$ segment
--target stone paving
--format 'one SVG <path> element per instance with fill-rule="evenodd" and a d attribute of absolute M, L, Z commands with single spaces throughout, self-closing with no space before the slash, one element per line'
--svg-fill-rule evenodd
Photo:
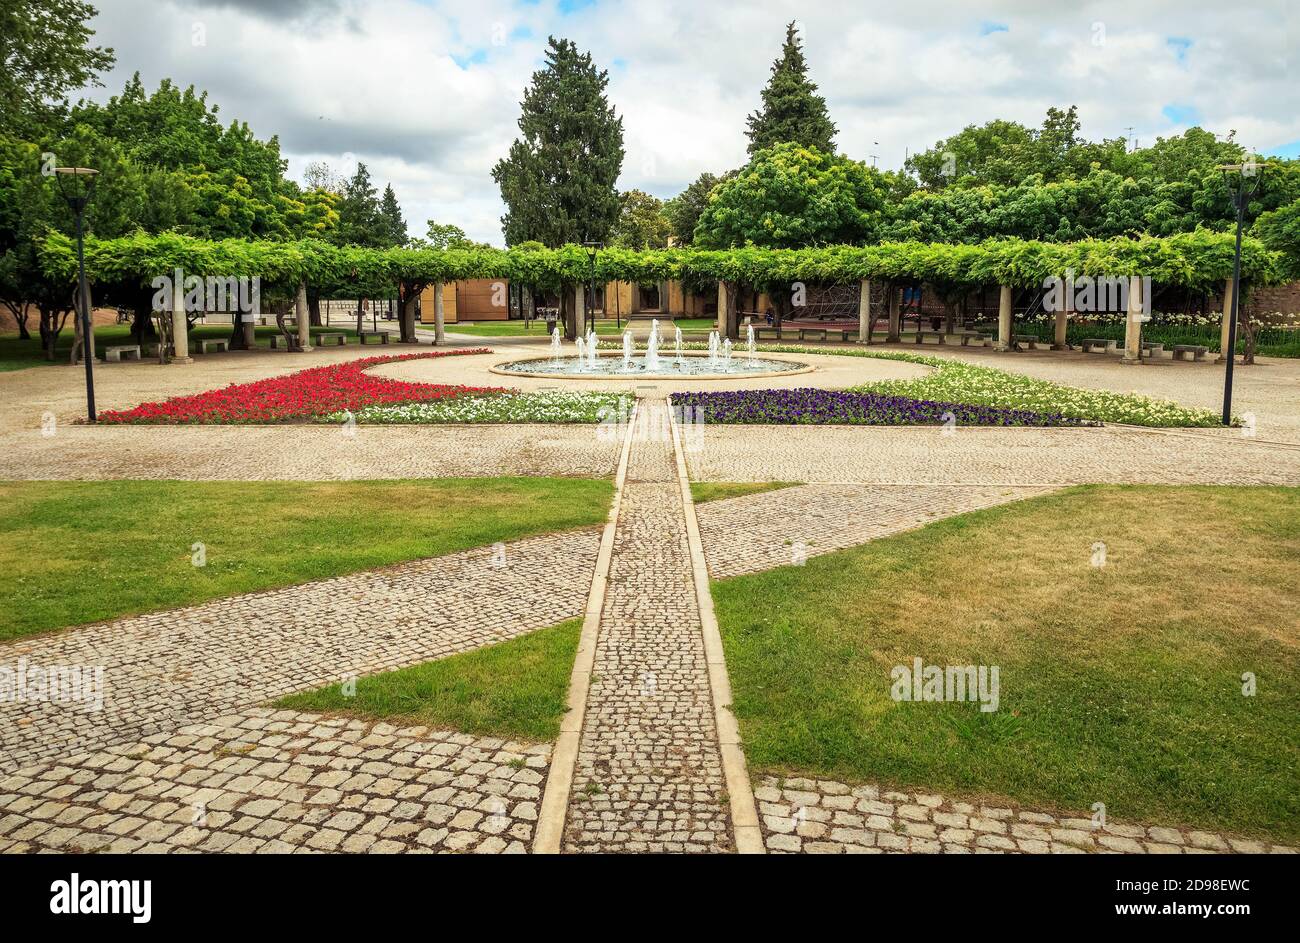
<path fill-rule="evenodd" d="M 496 568 L 490 547 L 370 571 L 22 639 L 0 647 L 0 662 L 13 668 L 21 657 L 31 666 L 103 666 L 105 691 L 102 711 L 38 701 L 0 703 L 0 769 L 7 769 L 174 729 L 299 690 L 439 658 L 517 636 L 581 614 L 599 542 L 599 531 L 586 529 L 523 539 L 504 545 L 505 567 Z"/>
<path fill-rule="evenodd" d="M 922 485 L 928 484 L 1032 486 L 1100 483 L 1300 485 L 1300 447 L 1253 442 L 1234 430 L 1208 434 L 1187 434 L 1121 427 L 1073 429 L 979 428 L 958 429 L 949 436 L 932 427 L 785 426 L 776 431 L 771 427 L 721 425 L 707 427 L 699 447 L 687 455 L 694 481 L 792 481 L 830 483 Z"/>
<path fill-rule="evenodd" d="M 798 563 L 809 558 L 924 525 L 929 521 L 1046 493 L 1049 488 L 1010 487 L 810 485 L 789 487 L 756 495 L 706 502 L 696 508 L 711 578 L 720 579 Z"/>
<path fill-rule="evenodd" d="M 170 853 L 408 852 L 521 853 L 529 848 L 550 747 L 295 712 L 251 709 L 41 766 L 28 768 L 0 778 L 0 854 L 37 851 Z"/>
<path fill-rule="evenodd" d="M 564 847 L 567 851 L 623 852 L 656 851 L 704 852 L 733 850 L 729 808 L 720 756 L 704 644 L 671 441 L 652 432 L 663 427 L 664 400 L 642 400 L 620 510 L 567 817 Z"/>
<path fill-rule="evenodd" d="M 755 790 L 766 848 L 771 853 L 839 854 L 886 853 L 1124 853 L 1145 854 L 1296 853 L 1298 849 L 1269 842 L 1238 838 L 1207 831 L 1132 824 L 1032 811 L 1015 807 L 999 807 L 953 800 L 937 794 L 895 792 L 870 785 L 851 785 L 835 781 L 762 776 Z"/>

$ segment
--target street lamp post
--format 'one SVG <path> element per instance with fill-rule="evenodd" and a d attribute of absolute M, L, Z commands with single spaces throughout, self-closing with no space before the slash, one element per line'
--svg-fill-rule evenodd
<path fill-rule="evenodd" d="M 86 391 L 88 418 L 90 422 L 97 422 L 94 392 L 89 295 L 84 260 L 84 232 L 83 225 L 84 213 L 94 191 L 97 170 L 83 167 L 56 167 L 55 172 L 61 193 L 75 217 L 77 244 L 78 278 L 78 291 L 77 306 L 82 336 L 82 352 L 85 362 Z"/>
<path fill-rule="evenodd" d="M 1231 408 L 1236 339 L 1240 298 L 1240 273 L 1243 224 L 1246 206 L 1259 188 L 1262 178 L 1264 165 L 1256 162 L 1248 162 L 1243 164 L 1220 166 L 1225 178 L 1231 173 L 1237 173 L 1236 189 L 1230 189 L 1236 211 L 1236 227 L 1230 320 L 1227 339 L 1227 349 L 1223 352 L 1226 359 L 1222 417 L 1222 425 L 1231 426 Z M 1251 183 L 1247 189 L 1247 180 Z"/>
<path fill-rule="evenodd" d="M 596 264 L 598 252 L 603 243 L 588 240 L 582 243 L 587 250 L 589 262 L 589 285 L 587 302 L 585 307 L 589 313 L 588 317 L 592 325 L 591 329 L 594 330 L 594 314 L 589 314 L 594 310 L 593 305 L 595 296 L 596 274 Z"/>

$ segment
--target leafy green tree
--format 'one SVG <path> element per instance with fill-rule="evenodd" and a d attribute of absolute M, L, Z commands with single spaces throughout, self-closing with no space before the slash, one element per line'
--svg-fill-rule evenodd
<path fill-rule="evenodd" d="M 620 194 L 620 215 L 609 237 L 609 245 L 637 249 L 666 247 L 672 232 L 672 226 L 664 211 L 664 202 L 644 191 L 633 189 Z"/>
<path fill-rule="evenodd" d="M 35 139 L 43 127 L 66 107 L 66 93 L 92 84 L 99 85 L 97 73 L 114 65 L 113 49 L 88 45 L 94 32 L 87 22 L 98 13 L 95 7 L 79 0 L 43 0 L 36 2 L 5 0 L 0 5 L 0 133 Z"/>
<path fill-rule="evenodd" d="M 605 241 L 619 216 L 620 202 L 615 186 L 624 156 L 622 121 L 606 98 L 608 72 L 596 69 L 589 53 L 580 53 L 572 40 L 549 38 L 545 67 L 535 72 L 521 102 L 520 135 L 492 171 L 508 210 L 502 221 L 507 245 L 533 240 L 552 247 L 589 240 Z"/>
<path fill-rule="evenodd" d="M 824 97 L 816 94 L 817 86 L 807 77 L 807 65 L 795 24 L 791 22 L 787 27 L 786 37 L 781 56 L 774 62 L 768 83 L 761 93 L 762 108 L 747 118 L 750 156 L 780 143 L 793 142 L 827 153 L 834 153 L 834 140 L 837 130 L 829 117 Z"/>
<path fill-rule="evenodd" d="M 341 245 L 380 247 L 388 244 L 389 231 L 382 213 L 380 202 L 365 163 L 359 163 L 352 177 L 344 184 L 342 196 L 337 205 L 339 223 L 332 235 L 334 243 Z"/>
<path fill-rule="evenodd" d="M 695 245 L 704 249 L 748 245 L 787 248 L 833 244 L 861 244 L 875 239 L 884 206 L 881 176 L 863 163 L 787 142 L 759 152 L 735 177 L 716 186 L 694 232 Z"/>
<path fill-rule="evenodd" d="M 1255 223 L 1253 234 L 1262 240 L 1266 246 L 1285 255 L 1289 275 L 1293 278 L 1300 279 L 1300 199 L 1287 205 L 1263 214 Z"/>
<path fill-rule="evenodd" d="M 709 196 L 714 187 L 735 175 L 735 171 L 730 171 L 720 177 L 707 172 L 703 173 L 682 192 L 664 204 L 663 210 L 672 228 L 672 233 L 678 244 L 687 245 L 693 242 L 695 230 L 701 216 L 708 203 Z"/>

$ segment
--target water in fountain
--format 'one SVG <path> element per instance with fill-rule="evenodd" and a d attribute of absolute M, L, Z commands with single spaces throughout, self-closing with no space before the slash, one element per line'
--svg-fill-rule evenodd
<path fill-rule="evenodd" d="M 623 353 L 623 369 L 630 372 L 633 352 L 633 342 L 632 335 L 630 330 L 626 330 L 623 335 L 622 345 Z"/>
<path fill-rule="evenodd" d="M 598 342 L 596 332 L 592 329 L 588 331 L 587 340 L 588 365 L 594 368 L 598 365 Z"/>
<path fill-rule="evenodd" d="M 675 352 L 674 363 L 680 365 L 683 361 L 683 352 L 682 354 L 683 345 L 682 332 L 680 327 L 675 327 Z"/>
<path fill-rule="evenodd" d="M 657 372 L 659 368 L 659 357 L 658 350 L 660 341 L 658 319 L 652 319 L 651 327 L 645 354 L 645 367 L 648 372 Z"/>
<path fill-rule="evenodd" d="M 746 325 L 746 342 L 748 358 L 751 363 L 755 360 L 756 350 L 756 342 L 754 329 L 752 324 Z"/>
<path fill-rule="evenodd" d="M 575 339 L 576 353 L 576 359 L 580 369 L 587 363 L 586 354 L 586 343 L 583 337 L 580 336 Z"/>
<path fill-rule="evenodd" d="M 560 360 L 562 355 L 561 352 L 562 336 L 559 327 L 554 328 L 551 337 L 551 355 L 554 360 Z"/>
<path fill-rule="evenodd" d="M 723 341 L 722 346 L 723 355 L 722 362 L 722 367 L 724 371 L 729 370 L 731 365 L 733 346 L 731 339 L 728 338 Z"/>
<path fill-rule="evenodd" d="M 708 356 L 710 367 L 716 367 L 718 362 L 719 339 L 719 332 L 715 330 L 710 332 L 708 343 Z"/>

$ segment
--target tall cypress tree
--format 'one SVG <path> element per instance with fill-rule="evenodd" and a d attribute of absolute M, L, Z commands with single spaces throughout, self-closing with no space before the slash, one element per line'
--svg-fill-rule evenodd
<path fill-rule="evenodd" d="M 380 203 L 380 213 L 386 244 L 393 246 L 400 246 L 406 243 L 408 236 L 406 224 L 392 186 L 387 184 Z"/>
<path fill-rule="evenodd" d="M 520 134 L 507 155 L 494 166 L 493 174 L 508 210 L 502 220 L 507 246 L 533 240 L 552 247 L 587 239 L 604 240 L 620 214 L 620 199 L 615 187 L 624 155 L 622 121 L 605 97 L 609 73 L 595 69 L 590 54 L 579 52 L 573 41 L 549 37 L 545 67 L 535 73 L 521 103 Z"/>
<path fill-rule="evenodd" d="M 834 153 L 834 139 L 837 129 L 828 115 L 825 99 L 816 93 L 817 86 L 807 78 L 807 65 L 794 21 L 787 26 L 786 40 L 780 57 L 773 63 L 771 78 L 762 92 L 762 109 L 748 117 L 749 154 L 780 143 L 791 142 L 813 147 L 825 153 Z"/>

